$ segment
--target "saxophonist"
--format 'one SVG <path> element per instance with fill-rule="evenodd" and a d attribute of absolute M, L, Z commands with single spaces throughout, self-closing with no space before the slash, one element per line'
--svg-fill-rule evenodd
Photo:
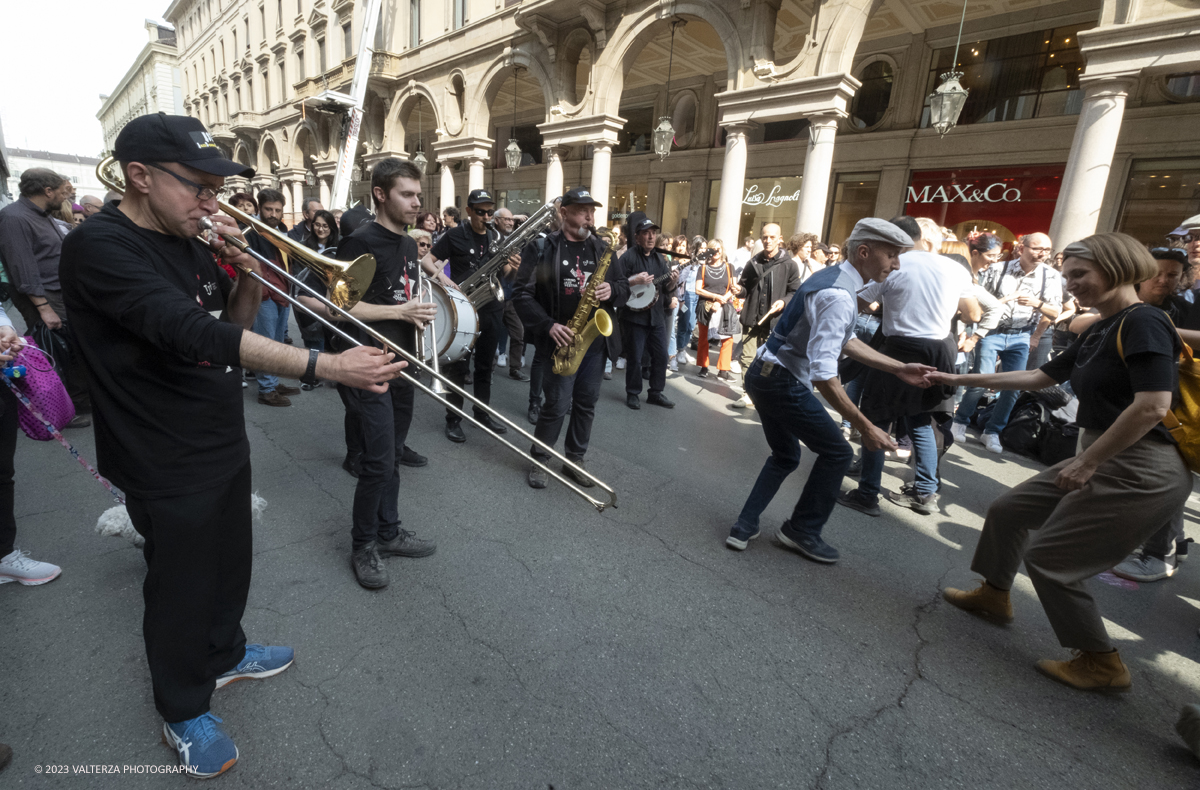
<path fill-rule="evenodd" d="M 612 295 L 610 281 L 590 282 L 606 246 L 591 230 L 596 208 L 602 205 L 592 197 L 586 187 L 575 187 L 564 194 L 559 209 L 561 229 L 532 241 L 524 247 L 513 290 L 514 306 L 525 327 L 527 340 L 534 343 L 548 368 L 554 349 L 570 345 L 575 335 L 570 324 L 582 327 L 588 316 L 573 322 L 585 292 L 590 288 L 597 303 L 609 301 Z M 604 369 L 604 338 L 600 337 L 591 344 L 576 372 L 570 375 L 557 375 L 547 368 L 543 382 L 545 400 L 536 424 L 534 436 L 546 445 L 555 446 L 566 415 L 570 412 L 564 456 L 583 468 Z M 548 474 L 532 463 L 526 480 L 531 488 L 546 488 Z M 576 474 L 564 464 L 562 472 L 581 486 L 590 488 L 593 482 Z M 530 454 L 544 462 L 550 458 L 533 447 Z"/>

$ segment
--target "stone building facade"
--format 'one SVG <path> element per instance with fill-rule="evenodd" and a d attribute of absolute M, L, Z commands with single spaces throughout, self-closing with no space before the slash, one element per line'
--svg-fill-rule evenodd
<path fill-rule="evenodd" d="M 162 111 L 171 114 L 184 114 L 184 99 L 176 46 L 175 30 L 146 19 L 145 26 L 148 36 L 148 42 L 112 94 L 101 96 L 102 105 L 97 115 L 103 130 L 106 151 L 111 151 L 117 135 L 128 121 L 141 115 Z"/>
<path fill-rule="evenodd" d="M 1122 228 L 1150 241 L 1200 209 L 1200 12 L 1192 0 L 1066 0 L 991 0 L 968 3 L 961 45 L 954 60 L 962 4 L 936 0 L 384 0 L 375 38 L 358 160 L 364 166 L 351 198 L 364 199 L 370 165 L 384 157 L 423 154 L 429 159 L 424 187 L 429 205 L 461 205 L 468 189 L 486 186 L 516 210 L 528 210 L 575 184 L 586 184 L 608 204 L 601 216 L 610 225 L 637 208 L 661 219 L 665 231 L 721 237 L 731 246 L 769 220 L 838 241 L 861 215 L 923 214 L 961 230 L 992 229 L 1004 236 L 1049 229 L 1058 247 L 1097 229 Z M 255 186 L 283 186 L 295 206 L 304 194 L 328 199 L 343 119 L 312 105 L 324 90 L 349 90 L 365 2 L 351 0 L 174 0 L 165 17 L 177 29 L 185 111 L 201 118 L 232 157 L 256 168 Z M 954 64 L 971 93 L 958 127 L 943 137 L 929 127 L 926 97 Z M 652 153 L 652 130 L 663 116 L 672 119 L 676 143 L 665 160 Z M 504 148 L 512 138 L 522 149 L 522 164 L 512 173 L 505 165 Z"/>

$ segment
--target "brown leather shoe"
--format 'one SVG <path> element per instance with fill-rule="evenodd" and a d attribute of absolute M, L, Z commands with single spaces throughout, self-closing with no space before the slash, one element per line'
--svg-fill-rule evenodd
<path fill-rule="evenodd" d="M 258 396 L 258 401 L 260 404 L 277 407 L 288 407 L 292 404 L 287 397 L 282 395 L 277 391 L 273 391 L 268 393 L 264 393 L 260 392 Z"/>
<path fill-rule="evenodd" d="M 1091 690 L 1122 693 L 1130 690 L 1132 685 L 1130 672 L 1121 659 L 1117 650 L 1101 653 L 1082 651 L 1074 651 L 1075 657 L 1068 661 L 1042 660 L 1037 662 L 1036 667 L 1043 674 L 1066 685 L 1082 690 Z"/>
<path fill-rule="evenodd" d="M 275 392 L 282 396 L 291 396 L 298 395 L 302 391 L 298 388 L 287 386 L 280 383 L 275 387 Z"/>
<path fill-rule="evenodd" d="M 979 587 L 972 591 L 965 591 L 953 588 L 946 588 L 943 593 L 945 600 L 958 608 L 987 617 L 1002 623 L 1010 623 L 1013 619 L 1013 612 L 1009 591 L 1001 590 L 989 584 L 985 581 L 981 581 Z"/>

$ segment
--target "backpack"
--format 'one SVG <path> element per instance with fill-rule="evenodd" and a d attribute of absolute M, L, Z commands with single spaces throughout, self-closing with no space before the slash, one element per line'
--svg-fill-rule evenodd
<path fill-rule="evenodd" d="M 1178 396 L 1175 408 L 1168 410 L 1167 415 L 1161 421 L 1175 441 L 1182 456 L 1188 466 L 1193 472 L 1200 473 L 1200 362 L 1195 359 L 1192 348 L 1181 340 L 1183 347 L 1178 368 Z M 1122 339 L 1123 318 L 1117 333 L 1117 347 L 1120 358 L 1125 362 Z"/>
<path fill-rule="evenodd" d="M 1033 393 L 1024 393 L 1018 399 L 1013 408 L 1006 426 L 1000 434 L 1000 441 L 1005 448 L 1024 456 L 1036 458 L 1050 417 L 1049 410 Z"/>

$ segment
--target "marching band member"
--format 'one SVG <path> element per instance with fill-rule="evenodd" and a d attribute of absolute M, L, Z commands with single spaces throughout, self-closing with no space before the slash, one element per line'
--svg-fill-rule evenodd
<path fill-rule="evenodd" d="M 164 720 L 163 739 L 177 750 L 181 764 L 192 777 L 207 778 L 227 771 L 238 759 L 238 750 L 209 708 L 213 690 L 237 679 L 271 677 L 292 665 L 293 649 L 249 644 L 240 624 L 250 587 L 252 556 L 250 451 L 244 421 L 240 367 L 309 380 L 316 376 L 382 392 L 405 365 L 376 348 L 356 348 L 338 355 L 291 347 L 250 332 L 261 302 L 261 285 L 244 275 L 235 285 L 213 260 L 214 249 L 229 263 L 258 271 L 256 260 L 217 239 L 208 246 L 196 239 L 202 218 L 209 217 L 218 233 L 241 238 L 236 222 L 218 213 L 217 195 L 228 175 L 253 176 L 253 170 L 226 159 L 197 118 L 157 114 L 132 119 L 114 142 L 127 188 L 119 206 L 110 203 L 64 240 L 61 273 L 67 310 L 78 331 L 78 345 L 92 385 L 98 468 L 125 492 L 132 524 L 145 539 L 144 636 L 156 707 Z"/>
<path fill-rule="evenodd" d="M 574 334 L 567 325 L 575 314 L 582 296 L 606 246 L 590 229 L 596 208 L 603 206 L 582 186 L 568 191 L 563 197 L 560 206 L 561 229 L 527 244 L 523 250 L 514 288 L 514 304 L 529 337 L 533 338 L 543 362 L 543 385 L 545 402 L 536 421 L 535 438 L 549 446 L 556 444 L 565 417 L 570 413 L 564 455 L 578 466 L 583 467 L 604 369 L 604 337 L 597 337 L 586 353 L 577 371 L 572 375 L 560 376 L 550 370 L 554 348 L 570 345 Z M 546 488 L 547 473 L 535 465 L 531 465 L 526 482 L 533 488 Z M 600 303 L 611 299 L 613 289 L 608 278 L 596 287 L 595 296 Z M 581 486 L 590 487 L 595 484 L 564 465 L 562 471 Z M 550 457 L 533 446 L 530 454 L 544 462 Z"/>
<path fill-rule="evenodd" d="M 849 400 L 837 376 L 839 358 L 843 353 L 872 367 L 888 372 L 915 386 L 927 386 L 923 376 L 935 368 L 914 363 L 904 364 L 880 354 L 855 337 L 858 291 L 869 281 L 881 282 L 899 266 L 899 252 L 912 246 L 912 239 L 896 226 L 881 219 L 870 218 L 858 221 L 846 245 L 848 260 L 839 266 L 823 269 L 805 281 L 784 309 L 782 315 L 745 374 L 746 391 L 759 413 L 770 454 L 725 544 L 739 551 L 760 535 L 759 519 L 786 477 L 799 466 L 801 440 L 817 457 L 792 515 L 776 533 L 781 543 L 811 560 L 831 565 L 840 556 L 820 535 L 835 505 L 842 479 L 853 459 L 852 449 L 813 391 L 814 389 L 860 432 L 865 450 L 895 449 L 895 444 L 886 432 L 869 421 Z"/>

